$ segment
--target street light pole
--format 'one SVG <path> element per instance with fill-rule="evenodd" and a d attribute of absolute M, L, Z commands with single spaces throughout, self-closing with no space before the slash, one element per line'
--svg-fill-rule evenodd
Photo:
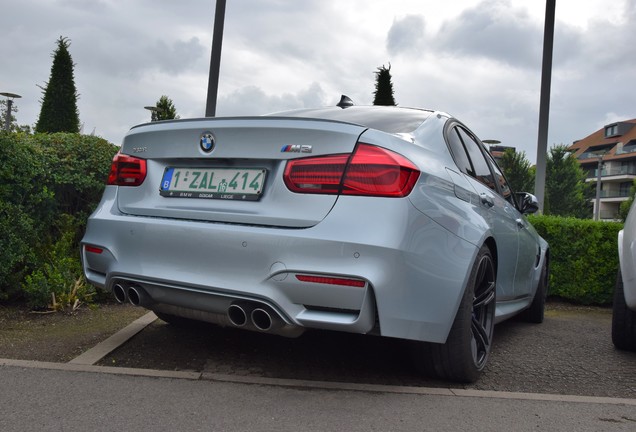
<path fill-rule="evenodd" d="M 205 117 L 215 117 L 216 113 L 217 98 L 221 56 L 223 34 L 226 4 L 226 0 L 216 0 L 215 19 L 214 23 L 212 48 L 210 64 L 208 88 Z"/>
<path fill-rule="evenodd" d="M 541 87 L 539 117 L 539 124 L 537 148 L 537 158 L 535 180 L 535 193 L 539 206 L 540 213 L 544 208 L 545 186 L 547 157 L 547 148 L 550 96 L 553 46 L 555 15 L 555 6 L 556 0 L 546 0 L 546 8 L 544 34 Z"/>
<path fill-rule="evenodd" d="M 13 93 L 6 92 L 2 92 L 0 95 L 7 97 L 7 109 L 5 121 L 5 128 L 4 126 L 5 131 L 9 132 L 10 131 L 11 123 L 11 113 L 13 101 L 13 98 L 21 98 L 21 95 L 20 95 Z"/>
<path fill-rule="evenodd" d="M 596 187 L 595 211 L 594 217 L 595 222 L 596 221 L 600 220 L 600 209 L 601 187 L 602 168 L 603 162 L 603 153 L 598 156 L 597 178 Z"/>

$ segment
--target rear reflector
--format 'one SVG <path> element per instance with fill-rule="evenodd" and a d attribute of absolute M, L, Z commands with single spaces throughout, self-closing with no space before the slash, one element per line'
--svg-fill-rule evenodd
<path fill-rule="evenodd" d="M 343 154 L 314 157 L 291 160 L 287 163 L 284 175 L 284 180 L 289 190 L 298 193 L 329 194 L 338 194 L 387 197 L 403 197 L 408 195 L 412 190 L 419 177 L 420 172 L 414 164 L 404 157 L 387 149 L 366 144 L 360 143 L 353 155 Z"/>
<path fill-rule="evenodd" d="M 296 277 L 299 281 L 311 283 L 316 283 L 332 285 L 337 285 L 355 287 L 364 287 L 366 283 L 364 280 L 356 279 L 341 278 L 331 277 L 326 277 L 311 275 L 296 275 Z"/>
<path fill-rule="evenodd" d="M 84 247 L 86 252 L 98 254 L 101 254 L 103 251 L 103 249 L 95 246 L 85 245 Z"/>
<path fill-rule="evenodd" d="M 137 158 L 123 154 L 117 153 L 113 159 L 107 183 L 108 185 L 125 186 L 138 186 L 142 184 L 146 176 L 146 160 Z"/>

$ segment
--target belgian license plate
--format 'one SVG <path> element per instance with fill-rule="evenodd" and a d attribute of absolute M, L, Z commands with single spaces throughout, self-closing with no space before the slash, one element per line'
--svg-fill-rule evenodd
<path fill-rule="evenodd" d="M 165 169 L 160 189 L 160 195 L 165 197 L 188 198 L 199 198 L 254 201 L 260 198 L 263 191 L 266 174 L 266 169 L 240 168 L 180 168 L 170 167 Z"/>

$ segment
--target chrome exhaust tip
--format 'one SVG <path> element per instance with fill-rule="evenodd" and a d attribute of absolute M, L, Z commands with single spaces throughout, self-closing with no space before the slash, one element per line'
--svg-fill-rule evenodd
<path fill-rule="evenodd" d="M 130 303 L 135 306 L 140 306 L 142 301 L 143 295 L 140 290 L 133 286 L 130 286 L 127 293 L 128 294 L 128 298 Z"/>
<path fill-rule="evenodd" d="M 273 322 L 272 317 L 269 312 L 261 308 L 257 308 L 252 311 L 251 315 L 251 319 L 253 324 L 258 330 L 265 331 L 269 331 L 272 327 Z"/>
<path fill-rule="evenodd" d="M 241 327 L 245 326 L 247 323 L 247 313 L 241 305 L 235 303 L 230 305 L 227 311 L 227 316 L 229 320 L 234 326 Z"/>
<path fill-rule="evenodd" d="M 112 292 L 117 302 L 121 304 L 125 303 L 127 299 L 126 291 L 125 289 L 120 283 L 113 285 Z"/>

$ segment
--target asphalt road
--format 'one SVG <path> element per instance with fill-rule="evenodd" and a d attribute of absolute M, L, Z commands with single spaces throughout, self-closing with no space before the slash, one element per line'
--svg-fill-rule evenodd
<path fill-rule="evenodd" d="M 294 388 L 282 386 L 254 385 L 187 379 L 173 379 L 100 373 L 72 370 L 58 370 L 0 365 L 0 405 L 2 409 L 0 428 L 3 432 L 54 431 L 243 431 L 439 431 L 558 431 L 633 431 L 636 425 L 636 405 L 548 400 L 509 399 L 504 397 L 485 397 L 427 394 Z"/>
<path fill-rule="evenodd" d="M 176 379 L 6 366 L 0 366 L 0 405 L 2 409 L 0 428 L 3 432 L 54 431 L 224 431 L 427 431 L 547 431 L 633 431 L 636 424 L 636 406 L 615 404 L 466 396 L 293 388 L 282 386 L 251 385 L 200 380 Z"/>
<path fill-rule="evenodd" d="M 407 344 L 401 340 L 328 332 L 307 332 L 297 340 L 208 325 L 199 325 L 183 328 L 172 326 L 157 320 L 120 348 L 104 358 L 99 364 L 109 366 L 191 371 L 249 377 L 259 377 L 423 387 L 458 388 L 500 391 L 629 398 L 636 398 L 636 353 L 628 353 L 615 350 L 610 339 L 611 309 L 576 308 L 552 303 L 549 307 L 544 324 L 529 324 L 512 320 L 496 326 L 495 341 L 489 363 L 480 380 L 473 385 L 459 386 L 422 377 L 413 368 Z"/>

